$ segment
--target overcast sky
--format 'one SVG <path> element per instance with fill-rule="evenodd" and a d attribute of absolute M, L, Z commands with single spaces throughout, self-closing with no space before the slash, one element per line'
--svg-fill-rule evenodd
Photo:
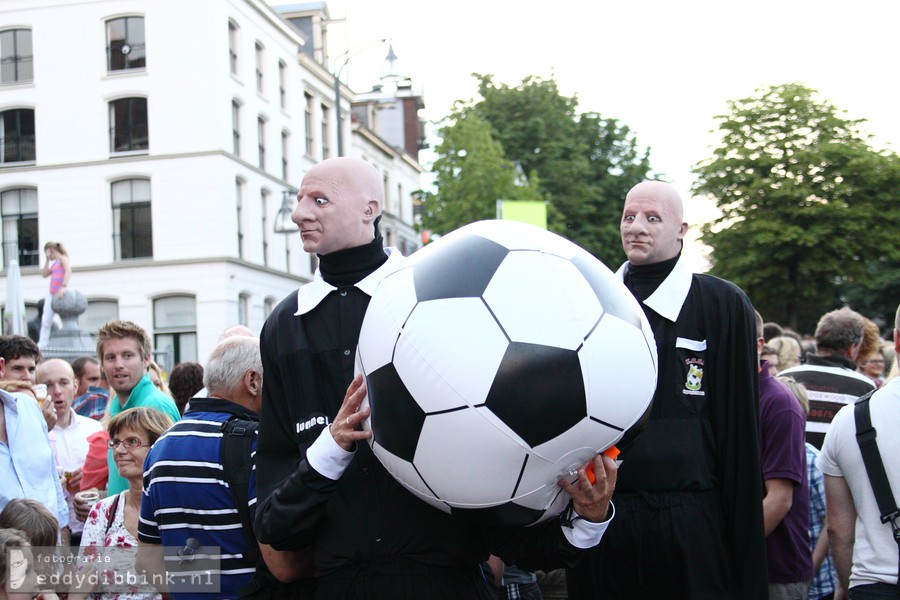
<path fill-rule="evenodd" d="M 709 202 L 690 198 L 691 166 L 709 155 L 715 116 L 726 111 L 726 101 L 748 97 L 759 87 L 797 81 L 816 89 L 851 118 L 868 118 L 865 129 L 876 136 L 877 143 L 900 151 L 900 80 L 898 76 L 900 1 L 719 0 L 715 1 L 581 0 L 532 1 L 480 0 L 328 0 L 331 19 L 347 18 L 343 24 L 333 24 L 329 30 L 332 55 L 379 38 L 391 37 L 401 68 L 423 92 L 426 107 L 420 114 L 431 122 L 447 115 L 455 99 L 472 99 L 476 92 L 473 72 L 495 75 L 495 82 L 516 86 L 527 75 L 556 79 L 562 93 L 579 99 L 579 112 L 591 111 L 619 119 L 629 126 L 642 146 L 650 146 L 652 167 L 675 185 L 686 200 L 686 218 L 694 224 L 710 217 Z M 364 92 L 376 81 L 387 47 L 376 47 L 356 53 L 344 70 L 353 89 Z"/>

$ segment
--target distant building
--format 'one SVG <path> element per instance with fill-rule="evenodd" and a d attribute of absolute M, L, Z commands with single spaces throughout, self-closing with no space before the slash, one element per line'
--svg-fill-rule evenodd
<path fill-rule="evenodd" d="M 0 273 L 0 304 L 5 297 L 6 267 L 16 257 L 22 268 L 24 296 L 31 312 L 46 293 L 48 281 L 40 276 L 45 241 L 60 241 L 68 248 L 73 266 L 72 287 L 85 294 L 89 307 L 78 323 L 90 334 L 111 317 L 136 321 L 153 334 L 158 361 L 167 368 L 187 360 L 203 361 L 224 328 L 241 322 L 257 332 L 274 305 L 312 276 L 317 260 L 303 251 L 299 233 L 274 233 L 276 217 L 285 200 L 293 207 L 295 191 L 305 172 L 319 160 L 336 155 L 337 115 L 342 117 L 346 153 L 371 162 L 384 176 L 386 204 L 382 227 L 386 240 L 409 254 L 419 246 L 411 211 L 422 171 L 415 146 L 366 122 L 350 122 L 352 90 L 340 84 L 342 111 L 335 106 L 334 80 L 326 51 L 328 12 L 324 2 L 273 8 L 259 0 L 6 0 L 0 3 L 0 204 L 3 269 Z M 420 136 L 421 123 L 413 113 L 407 120 Z M 398 89 L 397 102 L 407 102 L 412 94 Z"/>

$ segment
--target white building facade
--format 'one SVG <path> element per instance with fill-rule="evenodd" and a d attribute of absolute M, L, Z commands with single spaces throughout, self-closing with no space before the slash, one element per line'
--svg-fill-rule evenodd
<path fill-rule="evenodd" d="M 6 273 L 10 260 L 20 261 L 25 299 L 31 309 L 45 295 L 50 281 L 41 277 L 44 243 L 57 240 L 67 248 L 73 269 L 70 287 L 86 295 L 90 306 L 78 323 L 91 334 L 110 317 L 135 321 L 153 334 L 157 361 L 169 369 L 180 361 L 204 361 L 223 329 L 241 322 L 257 332 L 275 304 L 311 278 L 317 262 L 302 249 L 299 233 L 274 233 L 275 216 L 286 198 L 293 207 L 295 191 L 305 172 L 318 161 L 336 155 L 337 114 L 333 78 L 324 57 L 316 58 L 311 37 L 259 0 L 6 0 L 0 6 L 0 203 L 3 269 L 0 273 L 0 299 L 6 297 Z M 415 157 L 363 127 L 350 125 L 351 90 L 341 87 L 347 153 L 371 162 L 385 178 L 386 212 L 382 227 L 386 240 L 410 253 L 418 247 L 412 223 L 412 201 L 422 170 Z M 324 3 L 292 7 L 292 15 L 320 28 L 328 19 Z"/>

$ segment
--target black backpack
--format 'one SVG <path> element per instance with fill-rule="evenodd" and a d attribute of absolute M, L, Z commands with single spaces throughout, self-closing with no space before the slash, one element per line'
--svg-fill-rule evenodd
<path fill-rule="evenodd" d="M 254 536 L 247 493 L 253 465 L 251 459 L 251 445 L 258 428 L 259 422 L 233 416 L 222 424 L 222 441 L 220 453 L 220 460 L 223 467 L 223 478 L 228 484 L 238 511 L 248 548 L 245 558 L 248 565 L 255 565 L 256 572 L 250 583 L 238 591 L 240 598 L 256 600 L 293 600 L 311 597 L 313 580 L 309 578 L 299 580 L 289 583 L 280 582 L 270 573 L 259 550 L 258 542 Z"/>

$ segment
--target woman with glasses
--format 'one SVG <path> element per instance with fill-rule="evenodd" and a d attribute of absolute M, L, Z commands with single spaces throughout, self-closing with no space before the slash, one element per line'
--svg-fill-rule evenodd
<path fill-rule="evenodd" d="M 872 380 L 876 387 L 880 387 L 884 382 L 884 378 L 886 363 L 886 358 L 881 348 L 878 348 L 872 353 L 858 361 L 858 372 Z"/>
<path fill-rule="evenodd" d="M 90 555 L 89 547 L 104 547 L 137 548 L 137 532 L 142 490 L 143 463 L 152 445 L 173 423 L 170 417 L 152 408 L 140 407 L 126 410 L 112 417 L 106 426 L 109 436 L 108 446 L 112 449 L 114 462 L 118 473 L 128 481 L 129 487 L 125 491 L 98 501 L 91 509 L 85 524 L 81 544 L 81 556 Z M 160 599 L 160 595 L 141 587 L 108 586 L 100 589 L 116 590 L 92 596 L 103 600 Z M 135 552 L 122 552 L 122 556 L 130 559 L 132 571 Z"/>

